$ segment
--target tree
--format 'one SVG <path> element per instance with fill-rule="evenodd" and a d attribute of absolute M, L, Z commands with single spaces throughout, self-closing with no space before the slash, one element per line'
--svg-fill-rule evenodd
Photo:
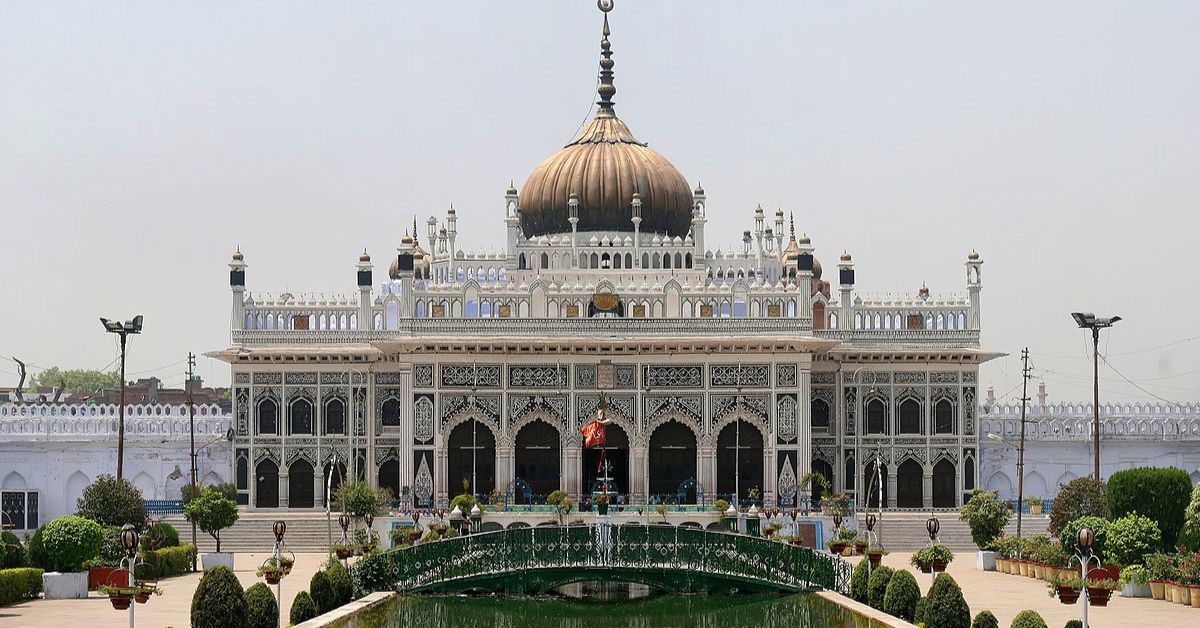
<path fill-rule="evenodd" d="M 996 617 L 988 610 L 984 610 L 976 615 L 971 625 L 971 628 L 999 628 L 999 623 Z"/>
<path fill-rule="evenodd" d="M 1183 526 L 1178 539 L 1178 543 L 1193 552 L 1200 549 L 1200 482 L 1192 490 L 1190 501 L 1185 510 Z"/>
<path fill-rule="evenodd" d="M 216 542 L 216 552 L 220 553 L 220 531 L 232 526 L 239 518 L 236 503 L 222 495 L 212 487 L 205 487 L 201 492 L 200 496 L 185 505 L 185 514 L 188 520 L 197 524 L 200 529 L 213 537 Z"/>
<path fill-rule="evenodd" d="M 335 607 L 347 604 L 353 600 L 353 586 L 350 574 L 340 561 L 333 559 L 324 571 L 328 577 L 333 595 L 333 602 Z"/>
<path fill-rule="evenodd" d="M 39 388 L 54 388 L 63 383 L 65 394 L 87 394 L 94 393 L 107 389 L 119 388 L 121 384 L 120 375 L 118 371 L 105 372 L 87 369 L 72 369 L 64 371 L 55 366 L 35 374 L 30 375 L 27 381 L 27 389 L 34 392 Z"/>
<path fill-rule="evenodd" d="M 76 516 L 66 515 L 55 519 L 48 523 L 42 532 L 42 540 L 50 563 L 53 569 L 60 572 L 77 572 L 82 570 L 84 562 L 96 557 L 100 551 L 103 540 L 103 528 L 94 521 Z"/>
<path fill-rule="evenodd" d="M 1107 541 L 1110 524 L 1105 518 L 1087 516 L 1081 517 L 1066 524 L 1060 533 L 1059 539 L 1063 551 L 1069 556 L 1073 555 L 1078 548 L 1078 534 L 1080 529 L 1084 527 L 1091 528 L 1094 533 L 1092 551 L 1102 560 L 1108 559 L 1107 548 Z"/>
<path fill-rule="evenodd" d="M 364 518 L 368 513 L 373 515 L 378 513 L 383 507 L 386 501 L 384 493 L 380 490 L 373 489 L 367 482 L 359 480 L 352 480 L 342 484 L 334 491 L 335 507 L 340 510 L 350 515 L 356 520 Z"/>
<path fill-rule="evenodd" d="M 129 524 L 140 530 L 144 528 L 147 520 L 145 501 L 139 489 L 126 479 L 117 480 L 114 476 L 105 474 L 99 476 L 91 485 L 87 486 L 77 502 L 77 515 L 94 521 L 102 525 L 119 527 Z"/>
<path fill-rule="evenodd" d="M 1106 543 L 1107 557 L 1116 564 L 1123 566 L 1144 564 L 1144 557 L 1159 550 L 1161 545 L 1161 535 L 1158 523 L 1135 512 L 1114 521 L 1108 526 Z"/>
<path fill-rule="evenodd" d="M 208 570 L 201 578 L 193 596 L 190 615 L 192 628 L 245 628 L 247 624 L 247 604 L 242 586 L 233 572 L 228 567 L 221 565 Z"/>
<path fill-rule="evenodd" d="M 1011 517 L 1012 513 L 999 500 L 999 492 L 976 489 L 970 493 L 969 501 L 960 509 L 960 519 L 969 525 L 973 542 L 982 550 L 994 539 L 1002 534 Z"/>
<path fill-rule="evenodd" d="M 309 592 L 318 614 L 324 614 L 337 607 L 335 593 L 327 573 L 323 570 L 318 570 L 310 580 Z"/>
<path fill-rule="evenodd" d="M 936 578 L 928 594 L 928 601 L 926 605 L 925 628 L 970 628 L 971 618 L 970 610 L 956 581 L 948 573 L 941 573 Z"/>
<path fill-rule="evenodd" d="M 1058 535 L 1067 524 L 1081 517 L 1090 516 L 1108 519 L 1109 511 L 1104 482 L 1096 480 L 1090 476 L 1084 476 L 1060 486 L 1060 490 L 1053 502 L 1048 529 L 1051 534 Z"/>

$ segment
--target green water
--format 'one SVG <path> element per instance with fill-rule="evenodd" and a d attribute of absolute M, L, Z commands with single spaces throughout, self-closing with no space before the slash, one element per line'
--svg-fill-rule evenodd
<path fill-rule="evenodd" d="M 340 628 L 672 628 L 679 627 L 722 628 L 773 627 L 784 628 L 851 628 L 868 625 L 867 621 L 855 613 L 815 595 L 807 594 L 775 595 L 767 594 L 701 595 L 694 596 L 662 595 L 616 601 L 546 597 L 503 597 L 399 596 L 352 619 Z"/>

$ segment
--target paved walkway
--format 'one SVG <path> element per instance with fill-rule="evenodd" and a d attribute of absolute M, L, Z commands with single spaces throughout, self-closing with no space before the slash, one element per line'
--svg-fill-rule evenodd
<path fill-rule="evenodd" d="M 973 616 L 983 609 L 990 610 L 997 618 L 1002 628 L 1007 628 L 1018 613 L 1026 608 L 1036 610 L 1045 619 L 1049 628 L 1062 628 L 1070 619 L 1081 619 L 1082 599 L 1075 605 L 1062 605 L 1056 597 L 1049 597 L 1045 581 L 1014 575 L 975 570 L 975 553 L 958 553 L 948 569 L 962 589 Z M 1143 628 L 1150 626 L 1167 628 L 1200 626 L 1200 609 L 1149 598 L 1122 598 L 1118 592 L 1113 595 L 1108 607 L 1090 607 L 1089 622 L 1093 628 Z M 896 569 L 906 569 L 914 573 L 923 593 L 927 593 L 931 582 L 930 575 L 921 573 L 909 564 L 910 553 L 885 555 L 883 564 Z"/>
<path fill-rule="evenodd" d="M 107 597 L 93 592 L 87 600 L 33 600 L 23 603 L 0 607 L 0 627 L 54 627 L 123 628 L 128 626 L 128 611 L 118 611 L 113 609 Z M 136 623 L 138 627 L 155 628 L 165 627 L 184 628 L 190 626 L 190 609 L 192 597 L 201 575 L 196 573 L 162 580 L 159 584 L 163 589 L 162 595 L 154 596 L 147 604 L 136 604 Z M 282 580 L 283 610 L 285 622 L 295 595 L 302 590 L 307 590 L 310 578 L 325 562 L 326 554 L 297 554 L 296 563 L 291 574 Z M 263 580 L 255 575 L 256 568 L 270 555 L 266 553 L 236 554 L 235 571 L 244 588 Z"/>

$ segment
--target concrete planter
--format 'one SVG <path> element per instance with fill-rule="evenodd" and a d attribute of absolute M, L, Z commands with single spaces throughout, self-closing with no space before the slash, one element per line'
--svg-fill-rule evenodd
<path fill-rule="evenodd" d="M 978 570 L 989 571 L 996 571 L 996 564 L 997 552 L 991 551 L 978 551 L 976 557 L 976 567 Z"/>
<path fill-rule="evenodd" d="M 1152 593 L 1150 585 L 1141 586 L 1131 582 L 1123 586 L 1121 590 L 1121 597 L 1151 597 Z"/>
<path fill-rule="evenodd" d="M 224 553 L 205 553 L 201 554 L 201 561 L 203 570 L 206 571 L 220 565 L 226 566 L 233 571 L 234 565 L 234 553 L 222 552 Z"/>
<path fill-rule="evenodd" d="M 52 572 L 43 574 L 43 589 L 45 599 L 86 599 L 88 595 L 88 571 L 66 573 Z"/>

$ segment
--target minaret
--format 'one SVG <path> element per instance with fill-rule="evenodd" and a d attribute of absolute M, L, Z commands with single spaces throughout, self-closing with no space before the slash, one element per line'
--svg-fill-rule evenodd
<path fill-rule="evenodd" d="M 704 228 L 706 221 L 706 197 L 704 189 L 698 184 L 694 192 L 692 220 L 692 231 L 694 243 L 694 268 L 706 268 L 707 259 L 706 254 Z"/>
<path fill-rule="evenodd" d="M 632 198 L 631 205 L 631 221 L 634 226 L 634 254 L 633 256 L 634 268 L 641 268 L 640 245 L 640 225 L 642 221 L 641 213 L 642 207 L 642 202 L 640 192 L 635 191 Z"/>
<path fill-rule="evenodd" d="M 761 274 L 763 267 L 764 250 L 763 241 L 765 232 L 764 225 L 764 211 L 760 204 L 755 209 L 754 226 L 754 233 L 756 245 L 756 258 L 755 269 L 757 273 Z"/>
<path fill-rule="evenodd" d="M 505 195 L 505 219 L 507 235 L 507 253 L 506 268 L 510 271 L 516 270 L 518 266 L 518 248 L 520 237 L 520 226 L 519 197 L 514 182 L 510 181 L 510 185 L 507 189 Z"/>
<path fill-rule="evenodd" d="M 568 221 L 570 222 L 572 230 L 571 245 L 572 243 L 572 268 L 579 268 L 578 258 L 577 241 L 577 227 L 579 220 L 578 214 L 579 210 L 579 198 L 573 190 L 569 195 L 568 205 L 569 215 Z"/>
<path fill-rule="evenodd" d="M 840 313 L 839 320 L 840 329 L 853 329 L 852 323 L 853 309 L 853 292 L 855 280 L 855 272 L 852 257 L 848 252 L 844 252 L 840 257 L 838 266 L 839 270 Z"/>
<path fill-rule="evenodd" d="M 245 269 L 247 265 L 238 246 L 230 263 L 230 284 L 233 298 L 231 316 L 231 330 L 244 330 L 245 312 L 244 294 L 245 290 Z"/>
<path fill-rule="evenodd" d="M 415 244 L 413 238 L 406 233 L 402 238 L 398 249 L 397 280 L 400 284 L 400 318 L 411 318 L 414 310 L 414 272 L 415 258 L 414 254 Z"/>
<path fill-rule="evenodd" d="M 435 217 L 431 216 L 426 220 L 428 239 L 431 248 L 429 251 L 431 258 L 436 259 L 436 255 L 438 243 L 437 228 L 437 221 Z"/>
<path fill-rule="evenodd" d="M 775 214 L 775 227 L 774 231 L 776 240 L 777 251 L 784 251 L 784 246 L 783 242 L 784 236 L 784 214 L 781 208 L 778 208 Z"/>
<path fill-rule="evenodd" d="M 982 288 L 981 273 L 982 260 L 977 252 L 972 249 L 965 264 L 967 273 L 967 283 L 970 305 L 967 327 L 972 330 L 981 330 L 980 292 Z"/>
<path fill-rule="evenodd" d="M 359 291 L 359 297 L 358 328 L 364 330 L 372 330 L 374 322 L 371 312 L 371 291 L 373 284 L 372 274 L 373 265 L 365 247 L 357 265 L 357 284 Z"/>
<path fill-rule="evenodd" d="M 812 289 L 814 266 L 813 248 L 810 240 L 806 234 L 802 234 L 798 242 L 797 271 L 797 282 L 799 287 L 801 306 L 799 316 L 811 319 L 812 315 Z"/>
<path fill-rule="evenodd" d="M 456 211 L 451 203 L 450 207 L 447 211 L 447 233 L 449 241 L 449 249 L 450 258 L 453 259 L 457 257 L 456 239 L 457 233 L 457 220 Z"/>

